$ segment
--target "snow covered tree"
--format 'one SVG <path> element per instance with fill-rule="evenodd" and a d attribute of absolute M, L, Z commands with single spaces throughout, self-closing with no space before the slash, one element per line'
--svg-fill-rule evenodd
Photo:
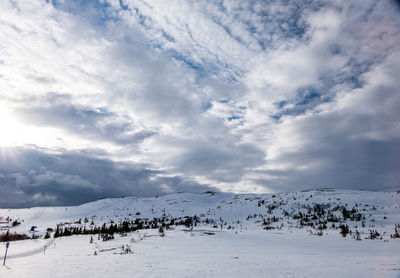
<path fill-rule="evenodd" d="M 50 233 L 47 231 L 44 237 L 44 239 L 46 239 L 50 238 Z"/>

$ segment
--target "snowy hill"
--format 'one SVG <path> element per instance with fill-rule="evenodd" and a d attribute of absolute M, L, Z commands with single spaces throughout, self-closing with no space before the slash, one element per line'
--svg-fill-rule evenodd
<path fill-rule="evenodd" d="M 53 262 L 74 254 L 79 257 L 83 256 L 99 268 L 106 258 L 121 265 L 125 259 L 113 255 L 127 254 L 135 257 L 138 262 L 151 256 L 157 256 L 151 248 L 160 249 L 165 258 L 158 263 L 170 270 L 161 273 L 159 269 L 151 271 L 146 266 L 136 265 L 139 272 L 147 277 L 169 276 L 174 277 L 213 277 L 229 275 L 236 277 L 247 275 L 246 268 L 252 277 L 266 277 L 265 271 L 273 271 L 277 276 L 299 277 L 298 272 L 286 272 L 288 266 L 263 265 L 262 261 L 286 260 L 292 263 L 294 267 L 306 272 L 305 277 L 315 277 L 323 275 L 362 277 L 368 276 L 397 277 L 400 273 L 400 240 L 396 231 L 400 222 L 400 194 L 396 192 L 383 192 L 328 190 L 314 190 L 301 192 L 273 194 L 236 194 L 208 192 L 203 194 L 180 193 L 151 198 L 133 197 L 104 199 L 74 207 L 41 207 L 26 209 L 0 209 L 3 237 L 6 230 L 11 234 L 24 234 L 30 237 L 43 237 L 39 239 L 11 242 L 9 265 L 15 263 L 21 269 L 11 268 L 5 271 L 13 277 L 21 277 L 21 273 L 32 271 L 32 277 L 45 277 L 54 266 Z M 172 256 L 192 259 L 190 266 L 200 272 L 189 276 L 166 258 Z M 200 259 L 206 264 L 224 255 L 245 259 L 249 264 L 237 261 L 221 262 L 222 270 L 216 266 L 198 265 Z M 27 262 L 38 260 L 39 253 L 44 253 L 44 245 L 47 250 L 45 257 L 49 265 L 42 271 L 32 270 Z M 302 261 L 307 254 L 315 254 L 330 257 L 325 266 L 314 262 L 314 268 L 309 265 L 309 260 Z M 130 267 L 122 265 L 121 277 L 126 277 Z M 71 277 L 71 269 L 67 273 L 49 277 Z M 180 262 L 181 268 L 186 269 L 186 263 Z M 364 258 L 363 262 L 357 261 L 360 255 Z M 49 239 L 43 239 L 47 231 Z M 112 238 L 103 236 L 112 233 Z M 61 251 L 56 245 L 66 248 Z M 344 256 L 348 259 L 344 261 L 340 256 Z M 71 264 L 78 263 L 72 259 Z M 173 265 L 166 266 L 167 261 Z M 33 225 L 35 232 L 30 231 Z M 256 263 L 253 270 L 252 262 Z"/>
<path fill-rule="evenodd" d="M 101 225 L 105 223 L 116 223 L 127 220 L 162 218 L 171 219 L 198 216 L 198 226 L 210 226 L 223 224 L 223 228 L 231 227 L 235 229 L 240 227 L 250 229 L 264 228 L 268 226 L 273 229 L 279 228 L 289 230 L 304 228 L 310 229 L 317 228 L 319 223 L 333 224 L 338 223 L 348 224 L 352 228 L 357 227 L 361 232 L 365 233 L 372 228 L 379 230 L 387 237 L 394 232 L 394 225 L 400 222 L 400 194 L 393 192 L 348 191 L 318 190 L 302 192 L 258 195 L 254 194 L 205 193 L 201 194 L 181 193 L 149 198 L 133 197 L 104 199 L 74 207 L 41 207 L 26 209 L 0 209 L 0 215 L 4 218 L 18 219 L 22 224 L 10 230 L 18 232 L 28 232 L 31 226 L 36 226 L 39 233 L 44 231 L 48 228 L 56 228 L 57 224 L 65 223 L 72 226 L 81 220 L 81 226 Z M 347 217 L 343 214 L 343 209 L 346 209 Z M 86 223 L 82 222 L 84 218 L 88 219 Z M 265 225 L 269 218 L 270 225 Z"/>

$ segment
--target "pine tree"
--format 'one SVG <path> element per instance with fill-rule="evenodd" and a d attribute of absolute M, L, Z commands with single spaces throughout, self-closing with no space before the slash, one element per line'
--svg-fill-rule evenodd
<path fill-rule="evenodd" d="M 391 238 L 400 238 L 400 235 L 397 228 L 395 228 L 395 232 L 392 236 L 391 234 Z"/>
<path fill-rule="evenodd" d="M 339 227 L 341 230 L 340 234 L 341 233 L 343 237 L 346 237 L 349 232 L 349 228 L 348 225 L 341 224 Z"/>
<path fill-rule="evenodd" d="M 60 235 L 60 230 L 58 225 L 54 234 L 54 238 L 58 238 Z"/>

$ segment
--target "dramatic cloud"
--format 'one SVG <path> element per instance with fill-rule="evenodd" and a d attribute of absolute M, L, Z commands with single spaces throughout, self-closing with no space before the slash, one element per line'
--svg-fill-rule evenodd
<path fill-rule="evenodd" d="M 400 7 L 396 1 L 242 1 L 193 1 L 111 0 L 81 1 L 10 0 L 0 2 L 0 206 L 15 206 L 76 204 L 100 198 L 133 195 L 149 196 L 181 191 L 200 192 L 210 190 L 247 192 L 289 191 L 315 187 L 385 190 L 397 189 L 400 183 L 400 99 L 399 95 L 400 57 Z"/>
<path fill-rule="evenodd" d="M 118 162 L 114 162 L 107 159 L 98 158 L 99 152 L 95 150 L 90 151 L 70 152 L 63 150 L 58 150 L 62 153 L 52 153 L 32 148 L 9 148 L 7 153 L 3 153 L 0 161 L 3 166 L 0 173 L 1 189 L 1 206 L 13 207 L 52 204 L 79 204 L 88 200 L 97 199 L 104 197 L 118 197 L 136 194 L 142 196 L 152 196 L 181 191 L 203 192 L 209 190 L 218 190 L 209 186 L 200 184 L 192 180 L 182 177 L 169 175 L 160 170 L 151 170 L 150 165 Z"/>

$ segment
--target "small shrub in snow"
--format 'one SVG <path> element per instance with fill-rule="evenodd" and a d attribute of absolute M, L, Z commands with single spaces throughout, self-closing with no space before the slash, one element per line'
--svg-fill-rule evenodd
<path fill-rule="evenodd" d="M 339 227 L 341 229 L 340 234 L 344 237 L 346 237 L 349 232 L 349 228 L 348 225 L 341 224 Z"/>
<path fill-rule="evenodd" d="M 163 237 L 165 236 L 164 229 L 161 225 L 159 228 L 159 234 L 162 238 Z"/>
<path fill-rule="evenodd" d="M 398 229 L 399 228 L 395 227 L 395 233 L 392 235 L 389 236 L 392 238 L 400 238 L 400 233 L 399 235 Z"/>
<path fill-rule="evenodd" d="M 361 236 L 359 230 L 358 232 L 357 228 L 353 236 L 355 239 L 360 241 L 361 240 Z"/>
<path fill-rule="evenodd" d="M 16 220 L 12 222 L 12 226 L 15 227 L 21 224 L 22 223 L 17 220 Z"/>
<path fill-rule="evenodd" d="M 366 238 L 369 239 L 374 239 L 379 238 L 380 234 L 376 231 L 378 230 L 369 230 L 370 232 L 370 236 Z"/>

